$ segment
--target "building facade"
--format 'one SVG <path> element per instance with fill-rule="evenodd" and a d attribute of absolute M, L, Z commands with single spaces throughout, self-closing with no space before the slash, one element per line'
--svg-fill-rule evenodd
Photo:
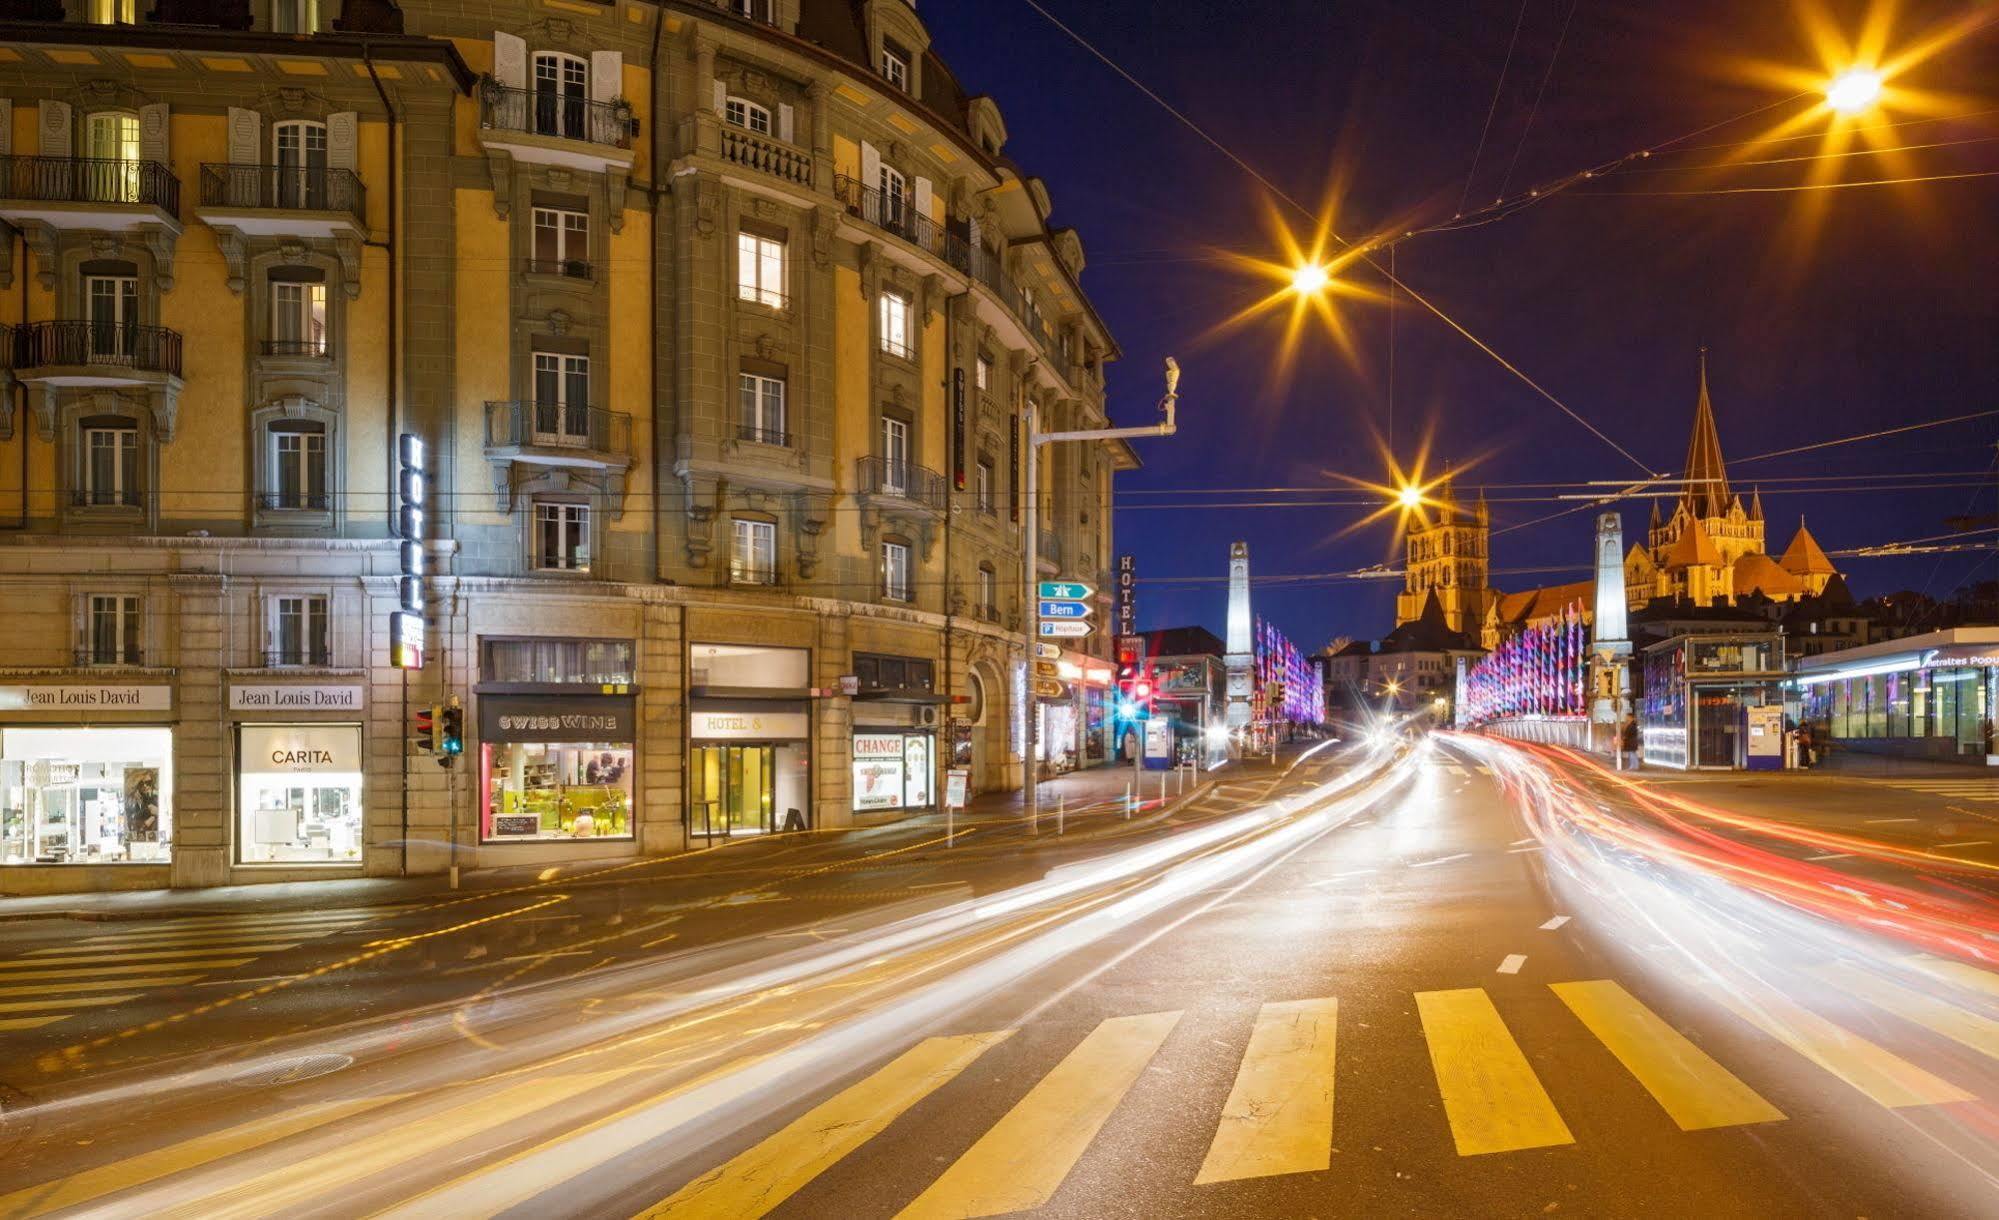
<path fill-rule="evenodd" d="M 449 6 L 362 0 L 0 0 L 0 515 L 0 581 L 15 615 L 0 663 L 0 861 L 0 891 L 201 885 L 671 854 L 727 835 L 852 824 L 937 808 L 946 768 L 967 768 L 975 791 L 1018 784 L 1028 711 L 1022 595 L 1034 575 L 1108 586 L 1111 475 L 1134 461 L 1124 445 L 1052 446 L 1043 465 L 1041 572 L 1023 572 L 1021 416 L 1031 400 L 1050 429 L 1103 426 L 1105 365 L 1118 351 L 1080 289 L 1081 240 L 1051 223 L 1048 189 L 1008 160 L 998 104 L 961 89 L 905 0 L 630 0 Z M 399 602 L 398 437 L 428 446 L 426 658 L 418 671 L 391 667 L 388 620 Z M 464 757 L 451 769 L 409 749 L 411 712 L 455 699 L 465 711 Z M 1073 660 L 1107 656 L 1108 639 L 1087 637 Z"/>

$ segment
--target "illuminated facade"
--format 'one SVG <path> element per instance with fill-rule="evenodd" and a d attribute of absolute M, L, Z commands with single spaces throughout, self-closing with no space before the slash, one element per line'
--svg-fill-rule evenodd
<path fill-rule="evenodd" d="M 464 866 L 665 854 L 727 834 L 843 824 L 934 806 L 944 767 L 968 767 L 977 791 L 1019 783 L 1023 690 L 1020 415 L 1031 399 L 1051 430 L 1104 425 L 1104 367 L 1118 352 L 1080 288 L 1081 239 L 1051 224 L 1048 188 L 1012 165 L 998 104 L 962 89 L 903 0 L 482 5 L 155 0 L 130 24 L 92 24 L 83 0 L 7 0 L 0 16 L 0 515 L 0 579 L 13 614 L 0 696 L 0 857 L 0 890 L 141 887 L 440 870 L 455 824 Z M 427 667 L 407 674 L 409 706 L 462 699 L 469 740 L 456 772 L 406 753 L 405 674 L 387 665 L 398 553 L 389 536 L 396 435 L 423 436 L 432 454 Z M 1043 467 L 1041 572 L 1108 588 L 1111 475 L 1133 458 L 1118 444 L 1053 446 Z M 1109 653 L 1102 632 L 1076 641 L 1073 659 Z"/>

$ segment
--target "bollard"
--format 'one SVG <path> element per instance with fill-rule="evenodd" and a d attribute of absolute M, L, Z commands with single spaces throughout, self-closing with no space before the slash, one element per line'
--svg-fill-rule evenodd
<path fill-rule="evenodd" d="M 1133 809 L 1133 787 L 1129 783 L 1125 791 L 1124 808 L 1124 816 L 1127 821 L 1131 818 Z"/>
<path fill-rule="evenodd" d="M 1065 825 L 1066 795 L 1058 797 L 1058 836 L 1065 833 Z"/>

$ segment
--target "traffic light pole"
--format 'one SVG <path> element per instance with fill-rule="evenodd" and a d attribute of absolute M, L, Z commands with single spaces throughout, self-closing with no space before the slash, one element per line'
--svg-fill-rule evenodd
<path fill-rule="evenodd" d="M 1162 421 L 1154 426 L 1041 433 L 1038 409 L 1030 397 L 1027 403 L 1026 508 L 1024 515 L 1025 589 L 1026 599 L 1024 665 L 1028 672 L 1024 770 L 1023 781 L 1031 833 L 1038 833 L 1039 796 L 1038 777 L 1040 735 L 1037 697 L 1033 694 L 1032 663 L 1040 637 L 1039 592 L 1039 451 L 1045 445 L 1068 441 L 1094 441 L 1173 435 L 1177 427 L 1177 388 L 1180 372 L 1177 362 L 1169 355 L 1165 362 L 1166 393 L 1158 405 Z M 1138 755 L 1143 758 L 1143 739 L 1141 734 Z"/>

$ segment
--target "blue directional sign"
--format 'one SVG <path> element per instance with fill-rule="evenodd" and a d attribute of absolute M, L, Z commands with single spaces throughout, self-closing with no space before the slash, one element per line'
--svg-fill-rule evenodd
<path fill-rule="evenodd" d="M 1040 602 L 1040 616 L 1044 619 L 1080 619 L 1090 617 L 1091 609 L 1086 603 L 1074 601 L 1053 601 L 1045 600 Z"/>
<path fill-rule="evenodd" d="M 1075 601 L 1086 601 L 1093 596 L 1094 590 L 1090 585 L 1080 582 L 1043 581 L 1039 583 L 1038 594 L 1041 599 L 1048 600 Z"/>

